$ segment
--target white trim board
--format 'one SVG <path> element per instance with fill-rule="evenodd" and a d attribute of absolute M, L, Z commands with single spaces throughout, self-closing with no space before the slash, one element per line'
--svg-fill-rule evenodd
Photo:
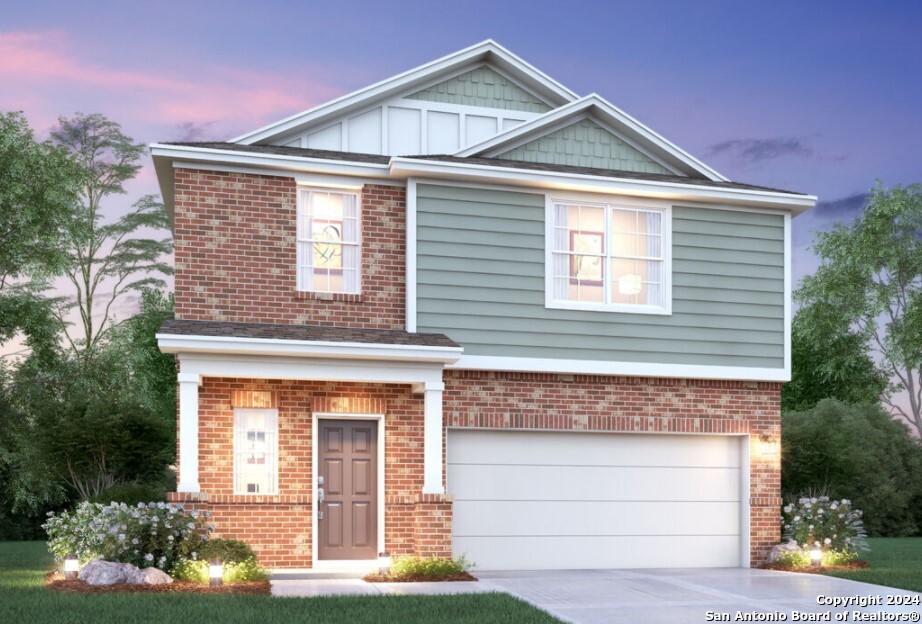
<path fill-rule="evenodd" d="M 235 138 L 231 142 L 245 144 L 271 141 L 278 137 L 320 126 L 335 116 L 349 113 L 389 97 L 412 93 L 435 80 L 463 68 L 467 68 L 487 63 L 517 78 L 515 82 L 553 107 L 577 99 L 576 94 L 494 41 L 489 39 L 351 93 Z"/>
<path fill-rule="evenodd" d="M 471 355 L 463 355 L 458 361 L 445 367 L 446 370 L 473 370 L 556 373 L 563 374 L 608 375 L 622 376 L 755 381 L 784 382 L 790 381 L 790 368 L 761 368 L 634 362 L 618 362 L 606 361 Z"/>
<path fill-rule="evenodd" d="M 547 133 L 567 122 L 573 123 L 585 117 L 596 118 L 611 131 L 637 149 L 641 146 L 648 146 L 658 151 L 658 156 L 645 147 L 643 151 L 668 168 L 675 170 L 680 167 L 685 173 L 702 175 L 714 181 L 728 181 L 728 179 L 704 163 L 609 102 L 597 94 L 590 94 L 482 142 L 456 152 L 456 156 L 493 156 Z"/>
<path fill-rule="evenodd" d="M 385 472 L 386 468 L 385 455 L 385 414 L 326 413 L 328 412 L 312 413 L 311 450 L 312 481 L 311 486 L 312 516 L 311 521 L 312 545 L 312 564 L 315 569 L 367 569 L 371 571 L 377 567 L 377 558 L 373 560 L 320 560 L 318 544 L 319 537 L 317 512 L 320 510 L 317 498 L 317 478 L 319 474 L 318 457 L 318 423 L 319 419 L 332 420 L 369 420 L 378 422 L 377 443 L 378 447 L 377 520 L 377 552 L 386 551 L 385 510 Z"/>
<path fill-rule="evenodd" d="M 165 353 L 184 353 L 257 355 L 388 361 L 446 363 L 455 362 L 464 350 L 460 347 L 414 346 L 387 344 L 313 341 L 301 340 L 203 336 L 170 334 L 156 334 L 160 350 Z"/>

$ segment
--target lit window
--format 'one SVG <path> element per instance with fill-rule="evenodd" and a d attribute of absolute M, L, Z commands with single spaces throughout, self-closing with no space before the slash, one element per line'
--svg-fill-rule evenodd
<path fill-rule="evenodd" d="M 356 294 L 360 292 L 360 258 L 359 195 L 355 193 L 302 188 L 298 197 L 297 254 L 297 271 L 298 291 Z"/>
<path fill-rule="evenodd" d="M 234 408 L 234 439 L 235 477 L 234 490 L 236 494 L 277 494 L 278 468 L 278 409 L 252 409 Z"/>
<path fill-rule="evenodd" d="M 614 311 L 668 314 L 670 309 L 670 292 L 667 266 L 668 240 L 668 211 L 661 208 L 643 208 L 630 205 L 560 201 L 556 200 L 550 203 L 548 219 L 552 225 L 548 232 L 550 253 L 548 306 L 577 309 L 602 309 Z"/>

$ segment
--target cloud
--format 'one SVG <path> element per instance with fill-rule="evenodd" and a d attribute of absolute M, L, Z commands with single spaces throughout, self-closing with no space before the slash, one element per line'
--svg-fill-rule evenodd
<path fill-rule="evenodd" d="M 120 67 L 118 57 L 97 58 L 61 32 L 8 32 L 0 35 L 0 110 L 24 110 L 35 128 L 50 128 L 57 116 L 79 110 L 101 112 L 117 121 L 130 120 L 134 125 L 162 136 L 145 137 L 141 140 L 163 139 L 162 133 L 170 128 L 224 138 L 242 130 L 252 129 L 330 99 L 341 93 L 341 89 L 318 76 L 324 69 L 298 66 L 297 80 L 292 80 L 293 70 L 280 67 L 267 71 L 254 71 L 231 65 L 208 65 L 158 56 L 156 64 L 149 67 Z"/>
<path fill-rule="evenodd" d="M 732 156 L 748 164 L 753 164 L 785 157 L 810 158 L 816 156 L 815 150 L 802 138 L 791 137 L 793 138 L 774 138 L 760 139 L 754 138 L 734 139 L 711 145 L 708 149 L 708 154 L 713 156 L 725 154 Z"/>
<path fill-rule="evenodd" d="M 176 129 L 177 135 L 171 140 L 186 142 L 206 141 L 215 140 L 219 138 L 214 129 L 215 121 L 211 121 L 202 123 L 188 121 L 177 124 Z"/>
<path fill-rule="evenodd" d="M 870 195 L 862 192 L 831 201 L 819 201 L 816 206 L 811 212 L 812 216 L 839 221 L 849 221 L 862 212 L 868 201 Z"/>

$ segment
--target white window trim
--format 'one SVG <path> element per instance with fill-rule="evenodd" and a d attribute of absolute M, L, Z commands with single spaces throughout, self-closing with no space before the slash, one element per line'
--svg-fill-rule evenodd
<path fill-rule="evenodd" d="M 296 252 L 295 282 L 297 291 L 313 293 L 361 295 L 363 283 L 363 247 L 362 242 L 363 238 L 362 223 L 363 210 L 362 201 L 362 189 L 351 187 L 323 186 L 312 186 L 298 183 L 297 187 L 296 208 L 296 234 L 295 238 Z M 301 236 L 302 212 L 306 207 L 307 196 L 310 192 L 333 193 L 345 195 L 354 195 L 356 199 L 356 243 L 340 243 L 344 245 L 356 246 L 357 251 L 356 288 L 354 292 L 327 291 L 314 288 L 301 288 L 303 261 L 301 247 Z M 303 242 L 311 242 L 308 238 Z"/>
<path fill-rule="evenodd" d="M 280 461 L 279 454 L 279 412 L 277 408 L 233 408 L 233 487 L 235 495 L 254 496 L 275 496 L 279 494 L 279 465 Z M 271 491 L 255 492 L 250 492 L 238 489 L 238 483 L 240 452 L 238 447 L 239 439 L 239 433 L 237 429 L 237 415 L 242 412 L 265 412 L 268 419 L 271 415 L 274 426 L 273 446 L 269 448 L 267 452 L 272 459 L 269 469 L 269 475 L 272 486 Z M 265 430 L 269 432 L 270 428 Z"/>
<path fill-rule="evenodd" d="M 672 316 L 672 206 L 666 203 L 614 196 L 568 193 L 564 195 L 545 195 L 545 308 L 550 309 L 557 309 L 614 312 L 621 313 Z M 553 257 L 555 217 L 555 207 L 556 203 L 570 203 L 631 208 L 658 211 L 663 214 L 663 252 L 664 306 L 636 304 L 600 303 L 558 300 L 554 298 L 554 284 Z"/>

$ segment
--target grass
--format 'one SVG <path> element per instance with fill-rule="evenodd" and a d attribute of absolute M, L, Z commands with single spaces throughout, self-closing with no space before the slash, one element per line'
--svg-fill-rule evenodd
<path fill-rule="evenodd" d="M 43 542 L 0 542 L 0 622 L 75 624 L 126 624 L 155 622 L 192 624 L 217 623 L 225 624 L 248 623 L 269 624 L 295 622 L 309 624 L 408 624 L 437 622 L 452 624 L 508 623 L 559 624 L 559 620 L 521 601 L 501 593 L 448 596 L 393 596 L 294 598 L 275 598 L 260 596 L 219 596 L 180 594 L 113 594 L 77 595 L 54 592 L 43 588 L 45 574 L 53 563 Z"/>
<path fill-rule="evenodd" d="M 851 580 L 922 592 L 922 536 L 913 538 L 871 538 L 867 540 L 871 550 L 862 554 L 862 558 L 869 562 L 871 567 L 866 569 L 830 572 L 827 575 Z"/>

